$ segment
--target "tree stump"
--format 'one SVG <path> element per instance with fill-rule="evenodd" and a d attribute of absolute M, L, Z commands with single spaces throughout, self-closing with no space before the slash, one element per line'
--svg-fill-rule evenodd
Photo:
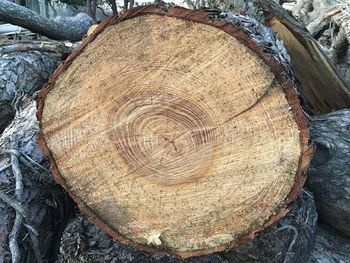
<path fill-rule="evenodd" d="M 39 95 L 38 113 L 41 130 L 40 144 L 46 156 L 50 158 L 55 179 L 68 191 L 84 213 L 100 228 L 123 243 L 131 243 L 144 250 L 169 253 L 183 257 L 206 254 L 232 247 L 254 237 L 257 232 L 272 224 L 287 213 L 286 206 L 299 192 L 305 180 L 304 173 L 312 153 L 307 144 L 308 140 L 307 122 L 300 107 L 285 50 L 268 29 L 257 25 L 254 21 L 238 16 L 166 6 L 147 6 L 129 10 L 120 17 L 113 17 L 100 25 L 81 47 L 57 69 Z"/>

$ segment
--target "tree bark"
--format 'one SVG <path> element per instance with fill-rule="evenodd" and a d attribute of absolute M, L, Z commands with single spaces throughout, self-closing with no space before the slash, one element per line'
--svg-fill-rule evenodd
<path fill-rule="evenodd" d="M 15 113 L 14 104 L 20 97 L 26 94 L 30 96 L 36 91 L 41 88 L 56 67 L 61 58 L 61 55 L 54 54 L 46 52 L 38 52 L 34 51 L 32 52 L 13 52 L 1 55 L 0 58 L 0 70 L 2 78 L 0 80 L 0 133 L 9 125 L 13 118 Z M 0 49 L 10 49 L 14 46 L 2 46 Z"/>
<path fill-rule="evenodd" d="M 0 20 L 2 21 L 21 26 L 35 33 L 38 33 L 53 39 L 60 40 L 67 40 L 76 41 L 81 40 L 87 31 L 89 27 L 93 22 L 91 18 L 87 15 L 83 13 L 80 13 L 73 17 L 62 18 L 64 17 L 58 17 L 54 19 L 49 19 L 38 14 L 26 8 L 10 2 L 11 1 L 0 1 Z"/>
<path fill-rule="evenodd" d="M 339 232 L 331 227 L 324 223 L 319 223 L 317 229 L 315 241 L 315 246 L 312 252 L 311 257 L 311 263 L 330 262 L 338 263 L 339 262 L 346 262 L 349 260 L 350 242 L 350 238 L 343 236 L 341 232 Z"/>
<path fill-rule="evenodd" d="M 0 70 L 1 75 L 0 90 L 0 187 L 1 197 L 6 196 L 10 199 L 14 198 L 13 192 L 15 188 L 14 183 L 15 179 L 12 173 L 21 173 L 23 178 L 18 183 L 23 185 L 23 191 L 20 208 L 26 212 L 27 216 L 21 220 L 17 221 L 16 236 L 11 236 L 11 252 L 9 248 L 9 234 L 13 232 L 13 217 L 16 209 L 11 208 L 8 203 L 1 199 L 0 204 L 0 212 L 1 216 L 0 225 L 0 262 L 10 262 L 11 257 L 14 259 L 18 258 L 20 262 L 36 262 L 38 254 L 46 262 L 53 262 L 58 252 L 58 244 L 61 233 L 71 212 L 72 203 L 65 193 L 52 181 L 51 176 L 47 171 L 48 165 L 36 143 L 36 135 L 38 128 L 36 117 L 36 104 L 29 99 L 46 81 L 61 59 L 62 54 L 52 53 L 53 44 L 49 45 L 41 42 L 41 52 L 30 50 L 23 51 L 23 47 L 30 48 L 27 43 L 15 43 L 11 41 L 2 41 L 1 45 Z M 12 172 L 14 155 L 19 161 Z M 32 242 L 30 237 L 35 236 L 33 230 L 39 234 Z M 9 141 L 14 141 L 18 147 L 10 146 Z"/>
<path fill-rule="evenodd" d="M 312 118 L 310 128 L 311 138 L 317 149 L 308 172 L 308 177 L 307 186 L 314 194 L 317 208 L 321 218 L 330 225 L 350 237 L 350 154 L 350 141 L 349 137 L 350 121 L 350 110 L 344 110 Z"/>

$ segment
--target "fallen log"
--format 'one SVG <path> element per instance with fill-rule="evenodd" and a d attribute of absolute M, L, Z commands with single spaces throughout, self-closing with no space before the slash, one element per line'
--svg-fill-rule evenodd
<path fill-rule="evenodd" d="M 53 176 L 71 195 L 83 211 L 100 228 L 123 243 L 129 243 L 145 250 L 170 253 L 183 257 L 207 254 L 241 244 L 286 214 L 286 205 L 298 195 L 305 179 L 304 175 L 312 152 L 308 147 L 307 123 L 298 100 L 289 63 L 283 47 L 274 37 L 270 30 L 247 18 L 214 12 L 194 11 L 176 7 L 147 6 L 129 10 L 120 17 L 113 17 L 99 26 L 83 45 L 58 68 L 40 93 L 38 111 L 41 130 L 40 143 L 45 155 L 51 159 Z"/>
<path fill-rule="evenodd" d="M 16 4 L 9 1 L 0 1 L 0 21 L 6 22 L 23 27 L 31 31 L 56 40 L 66 40 L 77 41 L 81 40 L 86 33 L 90 25 L 92 25 L 93 21 L 91 17 L 84 13 L 80 13 L 73 17 L 57 17 L 54 19 L 49 19 L 40 15 L 33 11 L 29 9 Z"/>
<path fill-rule="evenodd" d="M 152 255 L 147 253 L 138 251 L 134 248 L 115 242 L 99 231 L 83 217 L 76 218 L 67 226 L 61 239 L 61 232 L 71 213 L 70 203 L 65 194 L 53 184 L 50 175 L 38 167 L 27 168 L 24 161 L 21 165 L 25 180 L 25 200 L 23 205 L 31 214 L 31 218 L 35 219 L 35 228 L 38 233 L 38 237 L 44 261 L 53 262 L 58 252 L 58 242 L 61 241 L 57 262 L 72 262 L 79 260 L 92 261 L 103 260 L 107 261 L 118 260 L 125 262 L 163 262 L 183 262 L 173 257 Z M 262 232 L 253 240 L 223 254 L 217 254 L 189 259 L 188 262 L 240 262 L 244 259 L 254 262 L 264 262 L 275 259 L 275 262 L 304 262 L 308 258 L 314 238 L 316 222 L 316 216 L 314 203 L 310 193 L 303 191 L 302 195 L 288 207 L 289 212 L 284 218 Z M 37 122 L 35 116 L 35 104 L 27 101 L 21 108 L 16 118 L 0 139 L 0 145 L 3 145 L 4 139 L 14 134 L 20 143 L 18 149 L 21 153 L 29 156 L 37 162 L 46 167 L 48 167 L 36 143 Z M 12 226 L 12 211 L 5 203 L 0 203 L 2 216 L 0 222 L 0 249 L 4 248 L 0 254 L 0 260 L 8 263 L 10 255 L 8 249 L 7 238 Z M 26 229 L 22 229 L 18 241 L 21 251 L 21 258 L 33 262 L 35 258 L 33 254 L 31 241 L 22 238 L 26 233 Z M 8 165 L 11 159 L 7 156 L 1 156 L 0 167 L 8 167 L 0 172 L 1 184 L 4 188 L 4 182 L 7 181 L 7 189 L 12 186 L 10 182 L 12 177 Z"/>
<path fill-rule="evenodd" d="M 316 146 L 317 150 L 312 160 L 308 173 L 307 187 L 314 193 L 318 211 L 321 218 L 330 225 L 350 237 L 350 154 L 350 141 L 349 137 L 350 119 L 350 110 L 343 110 L 312 118 L 310 124 L 311 139 Z"/>

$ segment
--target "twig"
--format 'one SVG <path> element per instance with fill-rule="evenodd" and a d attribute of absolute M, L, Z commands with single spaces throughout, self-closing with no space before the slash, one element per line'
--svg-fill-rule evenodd
<path fill-rule="evenodd" d="M 41 165 L 26 154 L 22 152 L 18 152 L 22 155 L 32 164 L 37 166 L 46 172 L 50 173 L 48 172 L 50 172 L 48 169 Z"/>
<path fill-rule="evenodd" d="M 21 262 L 21 258 L 19 246 L 17 240 L 23 221 L 23 218 L 21 214 L 16 211 L 16 215 L 13 227 L 11 233 L 10 232 L 9 246 L 13 263 L 17 263 Z"/>
<path fill-rule="evenodd" d="M 37 237 L 38 233 L 32 225 L 30 217 L 21 203 L 23 200 L 23 191 L 24 187 L 23 182 L 23 176 L 19 164 L 19 159 L 21 156 L 21 153 L 17 150 L 18 145 L 14 135 L 10 139 L 10 149 L 2 152 L 3 153 L 10 153 L 12 170 L 15 178 L 15 199 L 10 198 L 4 193 L 0 190 L 0 198 L 6 203 L 15 209 L 15 220 L 10 236 L 9 245 L 12 257 L 12 262 L 14 263 L 21 262 L 20 250 L 17 241 L 20 230 L 24 220 L 28 223 L 23 225 L 27 227 L 32 243 L 33 250 L 36 258 L 37 263 L 41 263 L 43 262 Z M 28 155 L 22 155 L 28 159 L 28 162 L 32 162 L 40 167 L 45 168 L 38 164 L 32 159 Z"/>
<path fill-rule="evenodd" d="M 23 217 L 27 217 L 27 215 L 26 211 L 19 202 L 15 199 L 10 197 L 5 193 L 1 190 L 0 191 L 0 199 L 5 203 L 11 207 L 15 210 L 19 212 Z"/>
<path fill-rule="evenodd" d="M 15 263 L 20 262 L 20 250 L 18 245 L 17 240 L 23 221 L 23 217 L 21 213 L 17 210 L 15 210 L 15 221 L 11 232 L 10 237 L 9 245 L 12 257 L 12 262 Z M 15 179 L 15 196 L 18 202 L 21 203 L 23 198 L 23 177 L 21 171 L 19 167 L 19 162 L 18 157 L 15 153 L 10 153 L 12 169 Z M 10 145 L 12 149 L 17 148 L 17 142 L 13 136 L 11 136 L 11 140 Z"/>
<path fill-rule="evenodd" d="M 34 165 L 21 155 L 19 158 L 20 162 L 22 163 L 31 170 L 31 171 L 37 175 L 40 175 L 40 173 L 36 167 L 34 167 Z"/>
<path fill-rule="evenodd" d="M 32 242 L 33 250 L 37 259 L 37 263 L 41 263 L 43 262 L 40 250 L 38 239 L 38 233 L 32 225 L 28 211 L 22 206 L 22 204 L 15 199 L 10 197 L 0 190 L 0 199 L 16 211 L 16 217 L 12 231 L 10 235 L 10 249 L 12 257 L 12 262 L 20 262 L 18 257 L 20 256 L 19 252 L 17 240 L 20 227 L 23 224 L 28 230 Z M 24 224 L 22 219 L 27 223 L 29 224 Z"/>
<path fill-rule="evenodd" d="M 308 191 L 306 191 L 303 187 L 302 192 L 309 196 L 311 199 L 314 200 L 314 198 L 313 195 L 308 192 Z M 309 116 L 310 117 L 310 116 Z M 311 119 L 311 118 L 310 119 Z"/>
<path fill-rule="evenodd" d="M 23 187 L 24 189 L 23 182 L 23 177 L 21 171 L 19 167 L 19 160 L 18 155 L 13 152 L 10 153 L 11 159 L 12 170 L 15 177 L 16 186 L 15 187 L 15 195 L 16 199 L 20 202 L 22 202 L 23 196 Z M 13 136 L 11 139 L 11 148 L 13 149 L 17 148 L 17 144 Z"/>
<path fill-rule="evenodd" d="M 297 239 L 298 233 L 297 229 L 293 226 L 289 225 L 285 225 L 283 226 L 278 228 L 273 232 L 279 232 L 285 230 L 292 230 L 294 233 L 293 239 L 292 239 L 291 243 L 290 243 L 284 260 L 283 263 L 287 263 L 288 261 L 289 255 L 293 254 L 292 250 L 295 243 Z"/>
<path fill-rule="evenodd" d="M 48 40 L 21 41 L 5 40 L 0 40 L 0 54 L 8 54 L 18 52 L 23 52 L 34 51 L 47 52 L 58 55 L 65 54 L 69 54 L 74 51 L 76 47 L 76 43 L 64 43 L 56 41 Z"/>
<path fill-rule="evenodd" d="M 19 110 L 19 104 L 21 103 L 23 95 L 22 93 L 18 93 L 16 90 L 15 95 L 11 103 L 12 106 L 15 111 L 18 112 Z"/>
<path fill-rule="evenodd" d="M 30 168 L 35 170 L 36 169 L 32 166 L 38 166 L 38 167 L 46 172 L 50 173 L 50 171 L 46 168 L 34 160 L 29 156 L 26 154 L 15 149 L 5 149 L 1 151 L 0 150 L 0 154 L 2 154 L 7 153 L 16 155 L 19 159 L 21 161 L 27 166 Z M 22 155 L 23 157 L 23 158 L 21 157 Z M 2 171 L 1 169 L 0 172 Z"/>
<path fill-rule="evenodd" d="M 29 225 L 25 223 L 23 225 L 30 231 L 28 232 L 32 232 L 35 236 L 38 236 L 39 235 L 36 229 L 30 225 Z"/>

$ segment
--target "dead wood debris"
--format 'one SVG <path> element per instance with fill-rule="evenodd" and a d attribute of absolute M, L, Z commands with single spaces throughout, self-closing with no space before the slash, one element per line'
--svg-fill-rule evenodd
<path fill-rule="evenodd" d="M 297 0 L 283 5 L 286 9 L 290 10 L 295 17 L 305 25 L 310 32 L 318 41 L 324 50 L 336 66 L 340 75 L 344 80 L 347 86 L 350 87 L 350 2 L 347 0 Z"/>
<path fill-rule="evenodd" d="M 3 154 L 10 154 L 12 172 L 15 178 L 15 198 L 8 197 L 6 193 L 0 190 L 0 199 L 7 204 L 12 207 L 15 211 L 15 220 L 9 238 L 9 246 L 12 258 L 13 263 L 21 262 L 22 259 L 18 243 L 18 238 L 22 227 L 25 226 L 28 230 L 32 243 L 33 250 L 36 258 L 37 263 L 41 263 L 43 262 L 41 254 L 37 237 L 38 234 L 30 220 L 29 211 L 22 205 L 23 197 L 23 192 L 24 188 L 22 172 L 21 171 L 19 161 L 20 154 L 17 148 L 18 141 L 17 143 L 15 136 L 11 136 L 10 141 L 10 149 L 3 149 L 0 153 Z"/>
<path fill-rule="evenodd" d="M 82 42 L 68 42 L 49 40 L 30 40 L 32 41 L 24 40 L 0 40 L 0 53 L 1 55 L 19 52 L 31 52 L 35 51 L 52 53 L 60 55 L 65 56 L 65 57 L 72 53 Z"/>

